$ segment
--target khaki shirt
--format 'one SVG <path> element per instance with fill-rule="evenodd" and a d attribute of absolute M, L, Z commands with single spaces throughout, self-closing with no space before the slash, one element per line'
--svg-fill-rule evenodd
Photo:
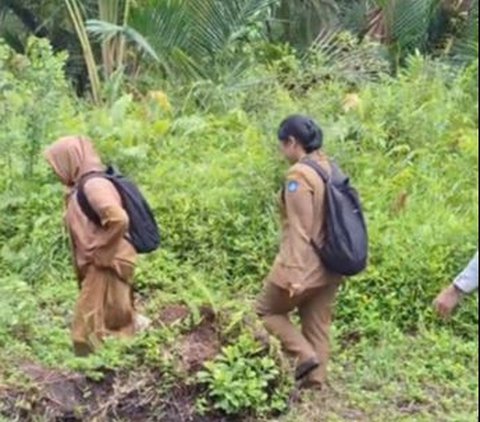
<path fill-rule="evenodd" d="M 323 286 L 341 280 L 340 276 L 332 273 L 326 269 L 311 244 L 312 239 L 320 247 L 324 244 L 325 205 L 325 186 L 323 181 L 315 171 L 308 166 L 299 162 L 291 167 L 287 174 L 284 188 L 281 193 L 280 208 L 282 231 L 280 251 L 266 280 L 290 291 L 292 285 L 300 285 L 302 290 Z M 325 153 L 315 152 L 306 157 L 317 162 L 328 171 L 332 170 Z"/>
<path fill-rule="evenodd" d="M 125 238 L 128 231 L 129 220 L 127 214 L 122 207 L 122 203 L 119 193 L 113 184 L 106 179 L 97 177 L 89 179 L 84 186 L 84 191 L 89 203 L 101 220 L 101 227 L 97 227 L 83 212 L 77 200 L 76 188 L 82 177 L 93 172 L 103 171 L 104 167 L 90 140 L 80 136 L 68 136 L 58 140 L 45 151 L 45 157 L 68 190 L 65 220 L 72 242 L 74 262 L 77 275 L 80 282 L 86 275 L 88 266 L 93 265 L 100 268 L 109 268 L 115 271 L 120 278 L 126 281 L 132 278 L 137 254 L 133 247 Z"/>
<path fill-rule="evenodd" d="M 74 190 L 68 201 L 65 219 L 71 235 L 75 264 L 80 279 L 84 277 L 86 267 L 91 264 L 101 268 L 109 268 L 114 269 L 118 276 L 127 280 L 131 278 L 137 254 L 132 245 L 125 239 L 128 229 L 129 219 L 121 204 L 121 198 L 114 185 L 109 181 L 103 178 L 91 178 L 85 183 L 84 190 L 90 204 L 102 221 L 102 227 L 97 226 L 87 218 L 81 209 Z"/>

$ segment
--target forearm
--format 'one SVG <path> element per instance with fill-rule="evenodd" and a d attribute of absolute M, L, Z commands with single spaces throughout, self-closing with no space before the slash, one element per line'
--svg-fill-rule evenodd
<path fill-rule="evenodd" d="M 116 255 L 120 244 L 126 234 L 128 226 L 128 217 L 125 212 L 121 207 L 110 207 L 105 209 L 102 218 L 102 224 L 103 232 L 98 241 L 95 250 L 95 261 L 102 266 L 111 266 Z"/>
<path fill-rule="evenodd" d="M 453 284 L 459 290 L 463 293 L 468 294 L 472 293 L 478 289 L 478 251 L 463 272 L 457 277 Z"/>

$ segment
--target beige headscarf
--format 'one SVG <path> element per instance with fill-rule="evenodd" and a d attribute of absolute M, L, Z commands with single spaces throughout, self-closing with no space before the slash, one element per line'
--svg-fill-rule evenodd
<path fill-rule="evenodd" d="M 90 172 L 97 171 L 103 171 L 104 167 L 99 156 L 96 152 L 90 139 L 80 136 L 68 136 L 59 139 L 45 151 L 45 157 L 56 173 L 64 184 L 69 187 L 73 187 L 79 180 L 82 176 Z"/>

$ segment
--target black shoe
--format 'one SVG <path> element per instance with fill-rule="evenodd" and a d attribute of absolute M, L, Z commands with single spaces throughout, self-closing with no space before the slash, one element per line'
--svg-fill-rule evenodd
<path fill-rule="evenodd" d="M 310 359 L 305 362 L 299 365 L 297 368 L 295 372 L 295 381 L 299 381 L 306 377 L 309 373 L 318 368 L 320 364 L 317 360 L 313 359 Z"/>
<path fill-rule="evenodd" d="M 307 390 L 320 392 L 324 392 L 326 388 L 325 384 L 323 383 L 318 382 L 309 380 L 308 378 L 304 378 L 303 380 L 299 382 L 299 384 L 298 388 L 301 390 Z"/>

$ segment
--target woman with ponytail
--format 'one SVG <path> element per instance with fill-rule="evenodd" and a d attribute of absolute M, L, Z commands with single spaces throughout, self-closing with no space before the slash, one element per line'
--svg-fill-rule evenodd
<path fill-rule="evenodd" d="M 315 171 L 303 162 L 307 160 L 314 161 L 330 174 L 331 168 L 328 158 L 322 151 L 323 141 L 323 132 L 314 121 L 306 116 L 295 115 L 287 118 L 281 123 L 278 133 L 281 152 L 292 165 L 287 174 L 280 201 L 282 228 L 282 236 L 280 249 L 272 268 L 264 283 L 264 288 L 257 302 L 256 310 L 269 333 L 279 338 L 286 351 L 292 353 L 296 359 L 296 369 L 295 378 L 303 387 L 321 389 L 326 380 L 326 368 L 329 356 L 329 329 L 331 324 L 332 306 L 341 281 L 342 277 L 329 271 L 322 263 L 312 245 L 312 241 L 321 247 L 325 237 L 325 184 Z M 301 322 L 301 331 L 289 320 L 289 313 L 298 310 Z"/>

